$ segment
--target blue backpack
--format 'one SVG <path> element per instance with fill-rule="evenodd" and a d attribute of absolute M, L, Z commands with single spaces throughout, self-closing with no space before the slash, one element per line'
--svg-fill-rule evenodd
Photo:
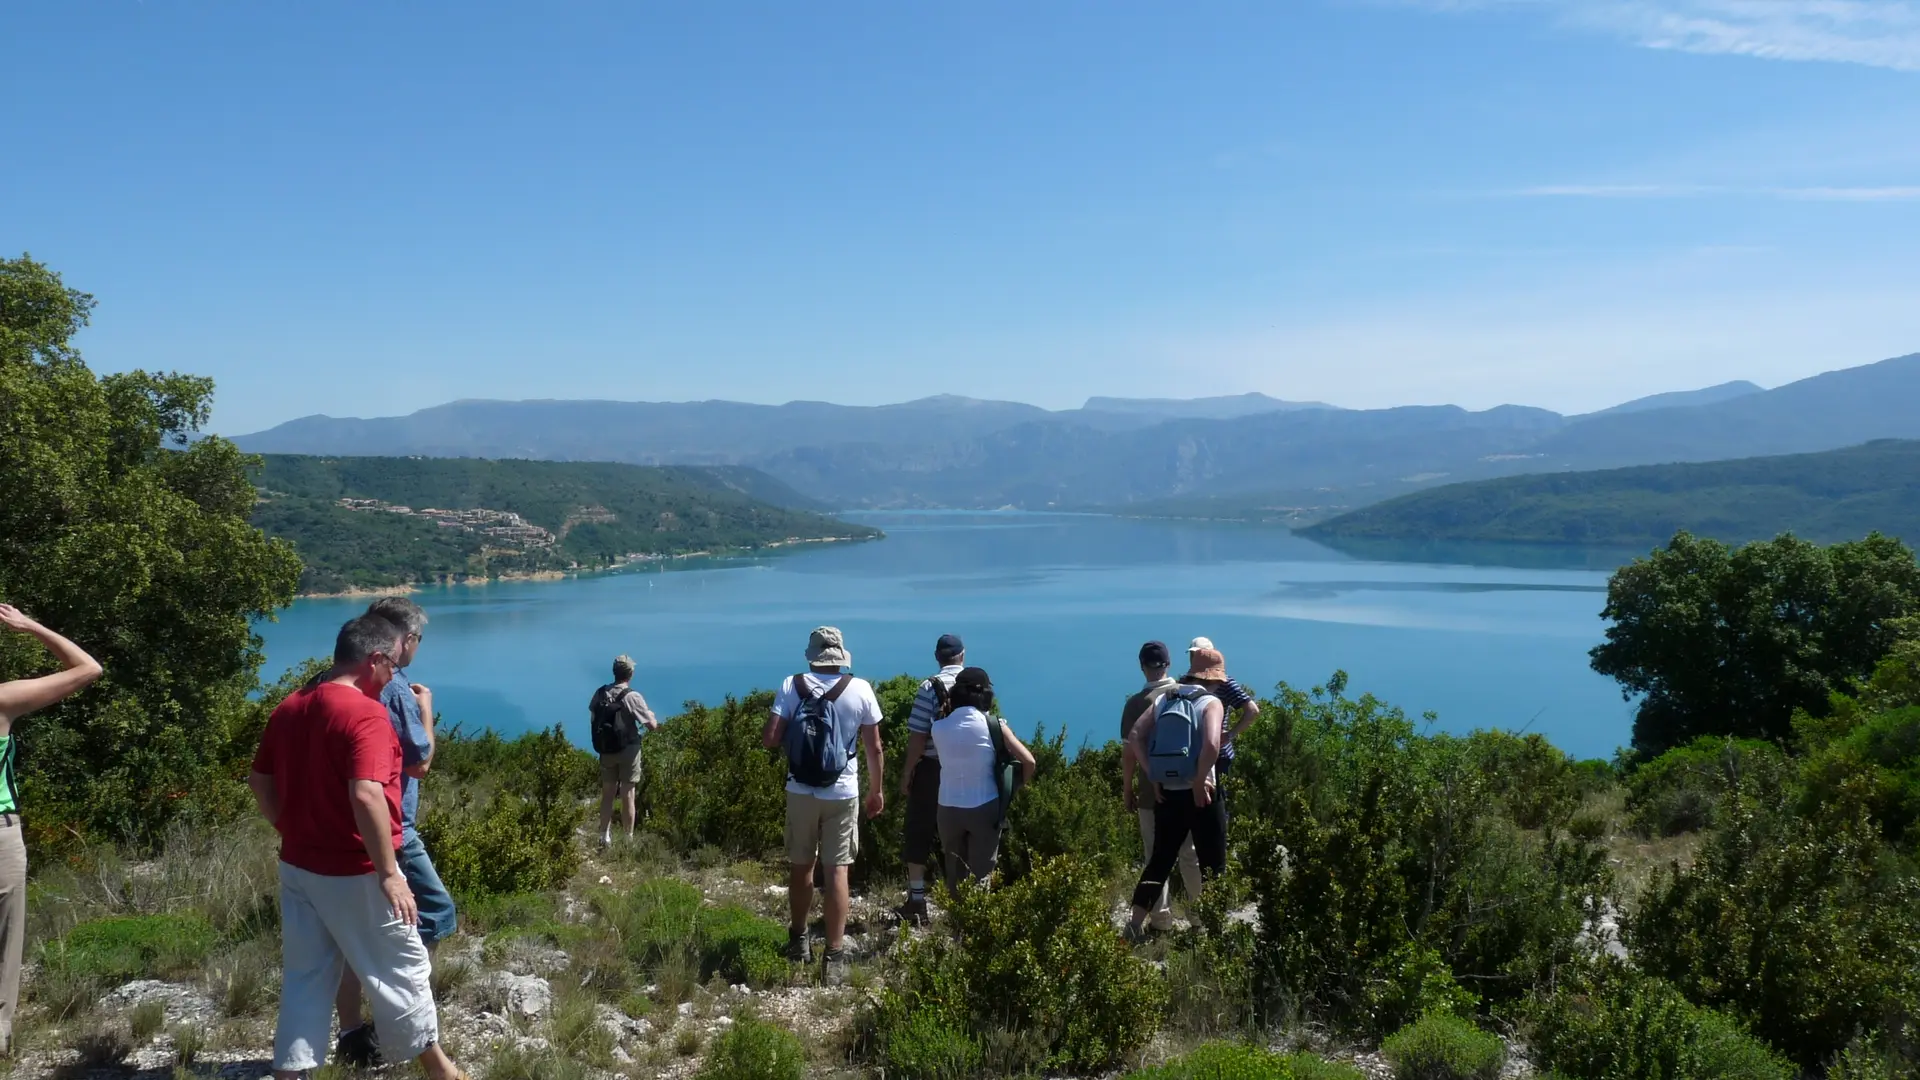
<path fill-rule="evenodd" d="M 1203 700 L 1211 694 L 1203 687 L 1182 686 L 1171 689 L 1163 696 L 1157 710 L 1148 749 L 1148 770 L 1150 780 L 1156 783 L 1191 781 L 1195 778 L 1202 741 L 1200 730 Z"/>
<path fill-rule="evenodd" d="M 813 787 L 832 786 L 845 771 L 854 753 L 857 728 L 843 736 L 836 721 L 833 705 L 853 679 L 851 675 L 842 675 L 824 692 L 814 690 L 804 674 L 793 676 L 794 688 L 800 699 L 799 706 L 785 724 L 784 741 L 790 776 L 801 784 Z"/>

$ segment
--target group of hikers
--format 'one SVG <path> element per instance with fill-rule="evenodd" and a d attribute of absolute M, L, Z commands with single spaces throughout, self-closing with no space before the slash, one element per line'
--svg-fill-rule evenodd
<path fill-rule="evenodd" d="M 330 666 L 274 708 L 247 777 L 259 812 L 278 832 L 283 981 L 272 1063 L 277 1080 L 298 1077 L 324 1064 L 335 1013 L 340 1025 L 332 1056 L 355 1066 L 416 1059 L 431 1080 L 466 1077 L 441 1046 L 430 977 L 435 946 L 457 927 L 456 907 L 416 829 L 420 780 L 431 771 L 436 747 L 432 690 L 406 676 L 423 642 L 428 614 L 406 597 L 383 597 L 339 629 Z M 823 625 L 808 636 L 806 670 L 782 680 L 761 737 L 787 759 L 785 847 L 790 869 L 789 958 L 804 965 L 814 959 L 808 927 L 814 891 L 822 892 L 825 976 L 844 977 L 850 870 L 860 847 L 860 821 L 885 811 L 882 709 L 870 683 L 851 674 L 852 656 L 839 629 Z M 1171 926 L 1170 875 L 1178 864 L 1190 899 L 1225 865 L 1227 817 L 1219 783 L 1233 761 L 1233 742 L 1259 714 L 1258 703 L 1225 672 L 1224 658 L 1208 639 L 1189 645 L 1187 674 L 1173 678 L 1169 646 L 1149 641 L 1138 651 L 1144 686 L 1127 700 L 1121 720 L 1124 799 L 1138 817 L 1146 858 L 1125 932 L 1131 941 Z M 927 923 L 927 866 L 938 838 L 947 886 L 991 878 L 1016 790 L 1034 777 L 1035 756 L 997 713 L 994 683 L 984 668 L 969 666 L 962 638 L 946 633 L 934 645 L 935 672 L 920 685 L 912 707 L 899 793 L 906 807 L 902 858 L 909 873 L 902 922 Z M 37 637 L 62 667 L 56 674 L 0 683 L 0 1053 L 6 1049 L 17 1005 L 26 913 L 26 859 L 19 823 L 12 724 L 99 679 L 102 666 L 77 645 L 7 605 L 0 605 L 0 626 Z M 611 845 L 616 812 L 630 840 L 636 826 L 642 738 L 661 724 L 633 685 L 634 662 L 623 654 L 589 701 L 590 734 L 600 763 L 599 839 Z"/>

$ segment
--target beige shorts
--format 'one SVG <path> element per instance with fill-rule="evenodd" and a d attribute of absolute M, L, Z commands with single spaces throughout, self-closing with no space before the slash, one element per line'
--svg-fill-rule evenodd
<path fill-rule="evenodd" d="M 618 784 L 634 786 L 640 782 L 641 772 L 640 743 L 616 754 L 604 754 L 600 756 L 600 781 L 603 786 Z"/>
<path fill-rule="evenodd" d="M 825 799 L 812 795 L 787 792 L 785 843 L 790 864 L 803 866 L 819 860 L 826 868 L 851 865 L 858 851 L 859 798 Z"/>

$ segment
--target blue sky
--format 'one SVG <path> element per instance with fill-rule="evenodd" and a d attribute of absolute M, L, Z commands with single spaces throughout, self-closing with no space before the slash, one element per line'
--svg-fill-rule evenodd
<path fill-rule="evenodd" d="M 325 5 L 46 1 L 10 8 L 0 69 L 0 250 L 32 252 L 101 300 L 82 347 L 96 368 L 175 368 L 217 378 L 216 431 L 239 434 L 304 414 L 393 415 L 459 397 L 891 401 L 944 392 L 1072 406 L 1090 394 L 1190 396 L 1251 390 L 1349 405 L 1530 403 L 1575 412 L 1645 393 L 1748 377 L 1767 385 L 1920 348 L 1920 3 L 1898 0 L 1297 0 L 1256 3 L 640 3 Z"/>

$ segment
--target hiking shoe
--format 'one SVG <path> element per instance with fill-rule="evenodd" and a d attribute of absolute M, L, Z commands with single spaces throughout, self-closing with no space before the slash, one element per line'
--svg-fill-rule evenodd
<path fill-rule="evenodd" d="M 384 1065 L 384 1059 L 378 1046 L 374 1025 L 370 1022 L 340 1035 L 333 1056 L 342 1063 L 355 1068 L 374 1068 Z"/>
<path fill-rule="evenodd" d="M 1123 931 L 1123 936 L 1130 945 L 1140 945 L 1145 943 L 1149 940 L 1150 932 L 1145 925 L 1136 925 L 1129 921 Z"/>
<path fill-rule="evenodd" d="M 810 964 L 812 959 L 812 952 L 810 939 L 805 930 L 796 932 L 790 930 L 786 954 L 787 958 L 792 962 L 803 965 Z"/>
<path fill-rule="evenodd" d="M 828 949 L 824 954 L 824 985 L 831 987 L 843 986 L 848 981 L 849 965 L 844 948 L 838 949 Z"/>
<path fill-rule="evenodd" d="M 929 924 L 929 915 L 927 902 L 924 895 L 918 897 L 910 896 L 897 911 L 903 923 L 912 926 L 923 927 Z"/>

